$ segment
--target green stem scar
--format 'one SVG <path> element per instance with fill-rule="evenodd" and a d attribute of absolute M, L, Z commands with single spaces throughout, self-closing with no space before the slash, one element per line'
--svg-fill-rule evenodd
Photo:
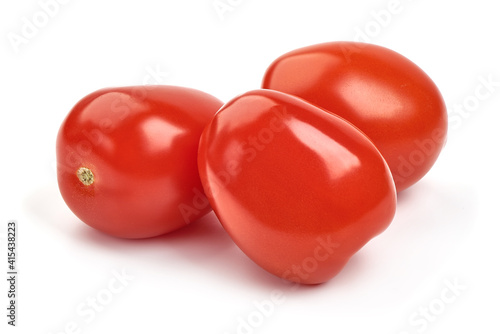
<path fill-rule="evenodd" d="M 82 167 L 78 169 L 77 173 L 76 173 L 79 180 L 86 186 L 93 184 L 94 180 L 94 175 L 91 170 L 85 167 Z"/>

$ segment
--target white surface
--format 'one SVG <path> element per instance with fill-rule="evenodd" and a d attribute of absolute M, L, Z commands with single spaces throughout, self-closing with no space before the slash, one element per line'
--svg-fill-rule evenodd
<path fill-rule="evenodd" d="M 401 0 L 397 12 L 381 26 L 370 12 L 392 7 L 391 1 L 302 1 L 222 0 L 233 5 L 222 21 L 210 1 L 67 1 L 16 53 L 8 39 L 9 33 L 21 34 L 24 16 L 30 20 L 42 10 L 37 1 L 3 1 L 1 5 L 0 120 L 1 170 L 0 217 L 3 239 L 8 219 L 18 220 L 19 292 L 18 328 L 11 329 L 2 310 L 0 328 L 19 333 L 339 333 L 498 333 L 500 232 L 498 208 L 499 166 L 498 162 L 500 85 L 467 115 L 459 116 L 454 105 L 471 102 L 482 77 L 500 81 L 499 13 L 491 0 L 469 2 Z M 418 184 L 400 196 L 396 218 L 389 229 L 366 245 L 337 277 L 324 285 L 294 289 L 259 268 L 237 249 L 212 215 L 191 227 L 153 240 L 129 241 L 107 237 L 79 222 L 65 205 L 58 192 L 55 175 L 55 138 L 59 125 L 72 106 L 83 96 L 101 87 L 143 84 L 154 69 L 169 73 L 158 77 L 157 83 L 187 86 L 203 90 L 226 101 L 236 95 L 259 87 L 263 73 L 272 60 L 288 50 L 320 42 L 356 39 L 360 29 L 371 29 L 370 41 L 396 50 L 420 65 L 435 80 L 450 108 L 450 129 L 448 143 L 433 170 Z M 108 304 L 94 316 L 85 302 L 96 296 Z M 113 277 L 122 269 L 134 277 L 123 288 Z M 5 278 L 0 285 L 1 307 L 5 311 L 7 286 Z M 0 258 L 3 278 L 6 264 L 6 245 L 2 239 Z M 461 285 L 458 291 L 446 290 L 450 284 Z M 421 313 L 431 307 L 428 321 Z M 265 304 L 264 316 L 255 303 Z M 79 329 L 71 331 L 72 321 Z"/>

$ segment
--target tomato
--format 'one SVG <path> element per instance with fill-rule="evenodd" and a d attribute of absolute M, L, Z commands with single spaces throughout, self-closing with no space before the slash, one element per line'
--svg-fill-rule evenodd
<path fill-rule="evenodd" d="M 87 96 L 77 103 L 63 122 L 57 137 L 58 185 L 63 198 L 75 215 L 88 225 L 113 236 L 128 238 L 147 238 L 173 231 L 197 219 L 211 210 L 209 205 L 199 205 L 199 198 L 204 198 L 197 168 L 197 152 L 199 139 L 203 129 L 223 103 L 211 95 L 193 89 L 170 86 L 144 86 L 102 89 Z"/>
<path fill-rule="evenodd" d="M 274 61 L 267 70 L 263 80 L 263 88 L 273 89 L 295 95 L 339 115 L 355 125 L 371 138 L 386 160 L 392 172 L 398 191 L 406 189 L 422 178 L 432 167 L 445 143 L 447 128 L 447 114 L 443 99 L 437 87 L 427 74 L 411 61 L 399 54 L 386 48 L 369 44 L 350 42 L 335 42 L 315 45 L 295 50 L 283 55 Z"/>
<path fill-rule="evenodd" d="M 256 263 L 269 272 L 290 281 L 311 284 L 324 282 L 338 273 L 352 255 L 373 237 L 383 231 L 390 223 L 395 213 L 396 191 L 388 166 L 375 146 L 363 133 L 346 121 L 296 97 L 272 90 L 257 90 L 243 94 L 224 105 L 205 129 L 200 140 L 198 162 L 201 179 L 207 196 L 222 225 L 237 245 Z"/>

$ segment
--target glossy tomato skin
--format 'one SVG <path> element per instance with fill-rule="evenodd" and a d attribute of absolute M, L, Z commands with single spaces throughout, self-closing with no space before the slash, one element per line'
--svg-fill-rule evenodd
<path fill-rule="evenodd" d="M 189 88 L 170 86 L 144 86 L 102 89 L 87 96 L 77 103 L 61 125 L 57 139 L 58 184 L 63 198 L 71 210 L 86 224 L 110 235 L 125 238 L 145 238 L 160 235 L 177 229 L 197 219 L 211 210 L 209 205 L 200 205 L 199 200 L 203 195 L 196 162 L 199 139 L 203 129 L 223 103 L 211 95 Z M 86 185 L 78 176 L 81 169 L 91 170 L 93 183 Z"/>
<path fill-rule="evenodd" d="M 380 46 L 363 43 L 349 42 L 333 42 L 306 47 L 289 52 L 276 59 L 267 70 L 263 80 L 263 88 L 273 89 L 292 94 L 337 114 L 354 124 L 371 138 L 386 160 L 392 172 L 398 192 L 406 189 L 422 178 L 432 167 L 445 143 L 447 128 L 447 115 L 444 101 L 437 87 L 427 74 L 411 61 L 396 52 Z"/>
<path fill-rule="evenodd" d="M 200 141 L 198 162 L 201 179 L 206 193 L 215 212 L 225 229 L 240 248 L 255 262 L 270 273 L 290 281 L 312 284 L 325 282 L 338 273 L 352 255 L 368 241 L 387 227 L 395 214 L 396 196 L 394 183 L 387 165 L 377 149 L 367 137 L 348 122 L 293 96 L 270 90 L 257 90 L 243 94 L 224 105 L 204 131 Z"/>

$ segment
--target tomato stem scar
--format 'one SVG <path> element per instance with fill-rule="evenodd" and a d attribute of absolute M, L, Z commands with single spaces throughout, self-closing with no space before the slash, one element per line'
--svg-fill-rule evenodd
<path fill-rule="evenodd" d="M 91 170 L 85 167 L 82 167 L 78 169 L 77 173 L 76 173 L 79 180 L 86 186 L 93 184 L 94 180 L 94 175 Z"/>

